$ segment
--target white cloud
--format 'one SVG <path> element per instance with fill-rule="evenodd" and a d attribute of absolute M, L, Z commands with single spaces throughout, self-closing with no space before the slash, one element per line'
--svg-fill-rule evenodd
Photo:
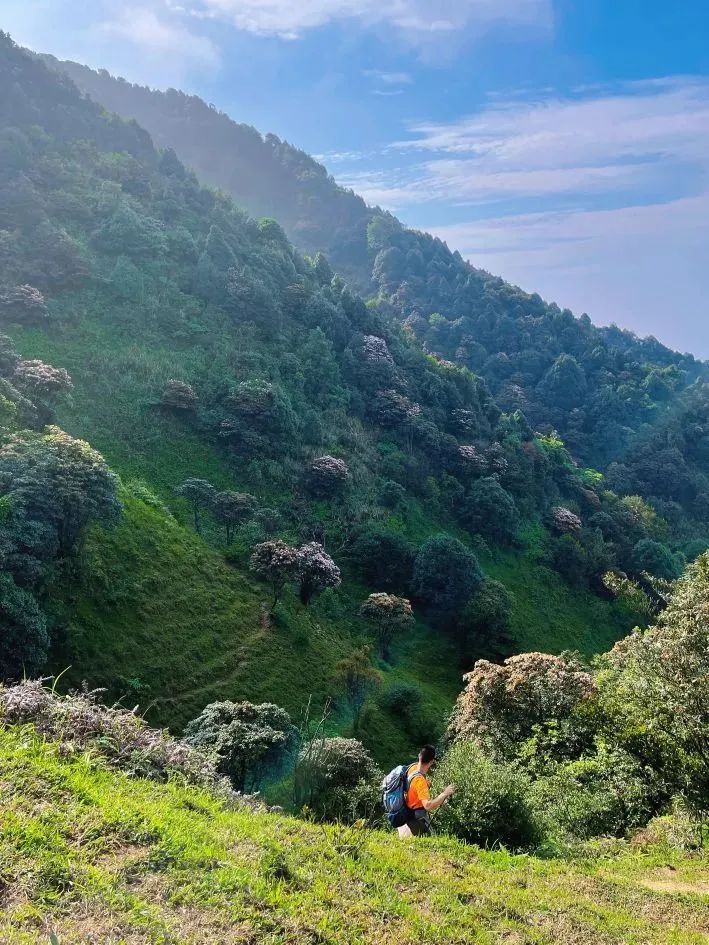
<path fill-rule="evenodd" d="M 613 320 L 709 357 L 708 267 L 709 225 L 709 79 L 677 77 L 628 84 L 617 88 L 584 88 L 563 99 L 549 89 L 532 99 L 494 99 L 477 114 L 449 123 L 417 123 L 407 140 L 393 144 L 380 159 L 398 166 L 338 176 L 338 180 L 362 193 L 370 202 L 398 211 L 413 225 L 433 231 L 479 266 L 606 323 Z M 469 220 L 438 228 L 430 226 L 430 216 L 460 219 L 469 206 Z"/>
<path fill-rule="evenodd" d="M 480 33 L 494 26 L 531 27 L 549 29 L 552 23 L 552 0 L 436 0 L 435 4 L 428 0 L 299 0 L 193 0 L 190 10 L 194 14 L 228 21 L 240 29 L 259 34 L 274 35 L 290 39 L 298 38 L 307 30 L 352 19 L 366 26 L 391 26 L 415 45 L 426 44 L 436 37 L 449 39 L 462 29 Z"/>
<path fill-rule="evenodd" d="M 177 20 L 168 21 L 160 17 L 154 10 L 143 7 L 123 8 L 116 18 L 107 20 L 93 27 L 94 32 L 106 37 L 127 41 L 145 52 L 161 57 L 178 57 L 180 61 L 212 68 L 219 66 L 220 58 L 217 48 L 208 38 L 194 34 Z"/>

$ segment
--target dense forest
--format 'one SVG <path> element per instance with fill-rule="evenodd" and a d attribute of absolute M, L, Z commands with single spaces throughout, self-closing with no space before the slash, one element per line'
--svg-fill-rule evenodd
<path fill-rule="evenodd" d="M 470 265 L 438 239 L 403 227 L 391 214 L 366 206 L 360 197 L 339 187 L 318 162 L 270 133 L 263 137 L 252 127 L 237 123 L 199 99 L 171 89 L 160 93 L 69 62 L 61 63 L 48 57 L 49 64 L 68 73 L 85 92 L 117 113 L 138 119 L 161 146 L 172 147 L 185 163 L 253 213 L 275 215 L 293 241 L 306 253 L 325 252 L 332 265 L 368 297 L 377 297 L 387 318 L 401 323 L 433 353 L 463 365 L 484 378 L 498 405 L 507 412 L 522 411 L 535 431 L 557 432 L 577 461 L 609 473 L 609 486 L 621 495 L 639 494 L 660 510 L 682 542 L 706 541 L 708 530 L 706 458 L 706 427 L 709 416 L 706 367 L 689 355 L 677 355 L 653 339 L 641 339 L 616 327 L 596 329 L 586 314 L 579 318 Z"/>

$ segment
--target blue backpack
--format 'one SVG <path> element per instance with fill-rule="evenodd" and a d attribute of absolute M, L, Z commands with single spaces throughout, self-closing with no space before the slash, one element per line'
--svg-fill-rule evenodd
<path fill-rule="evenodd" d="M 383 780 L 381 785 L 383 806 L 390 824 L 395 827 L 401 826 L 405 822 L 407 813 L 406 795 L 409 785 L 408 771 L 410 764 L 396 766 Z"/>

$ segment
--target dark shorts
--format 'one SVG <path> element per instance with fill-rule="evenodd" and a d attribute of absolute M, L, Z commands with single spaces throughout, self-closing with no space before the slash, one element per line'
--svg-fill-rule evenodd
<path fill-rule="evenodd" d="M 429 813 L 422 809 L 408 811 L 408 815 L 405 822 L 414 836 L 422 836 L 431 834 L 431 823 Z"/>

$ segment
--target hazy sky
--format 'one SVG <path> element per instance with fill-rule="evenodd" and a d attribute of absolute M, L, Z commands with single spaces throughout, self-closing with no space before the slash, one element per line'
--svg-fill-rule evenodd
<path fill-rule="evenodd" d="M 106 68 L 137 82 L 192 90 L 239 119 L 276 133 L 321 158 L 336 178 L 413 225 L 436 233 L 478 265 L 604 324 L 614 322 L 709 358 L 709 31 L 709 4 L 704 0 L 485 0 L 99 0 L 83 5 L 71 0 L 0 0 L 0 26 L 25 46 Z"/>

